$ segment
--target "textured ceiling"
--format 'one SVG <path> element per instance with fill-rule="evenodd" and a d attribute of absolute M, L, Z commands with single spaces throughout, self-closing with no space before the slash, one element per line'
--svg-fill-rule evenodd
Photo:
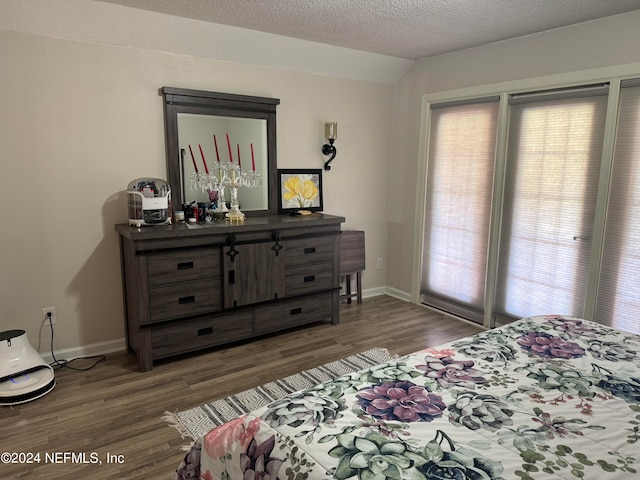
<path fill-rule="evenodd" d="M 457 50 L 539 32 L 617 14 L 640 9 L 640 0 L 101 0 L 130 7 L 317 42 L 414 60 Z"/>

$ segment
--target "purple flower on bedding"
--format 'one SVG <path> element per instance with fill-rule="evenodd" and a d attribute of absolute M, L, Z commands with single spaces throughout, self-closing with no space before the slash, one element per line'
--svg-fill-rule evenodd
<path fill-rule="evenodd" d="M 558 316 L 549 316 L 545 318 L 545 324 L 553 327 L 554 330 L 567 333 L 577 337 L 582 336 L 586 336 L 593 337 L 597 336 L 598 332 L 597 330 L 589 326 L 579 319 L 565 318 Z"/>
<path fill-rule="evenodd" d="M 443 411 L 446 407 L 440 395 L 431 392 L 426 388 L 407 381 L 389 382 L 371 386 L 358 392 L 357 401 L 368 414 L 379 419 L 404 422 L 415 422 L 424 421 L 429 422 L 436 418 L 441 417 Z"/>
<path fill-rule="evenodd" d="M 556 336 L 543 332 L 529 332 L 516 340 L 519 345 L 530 353 L 539 357 L 548 358 L 558 358 L 569 359 L 581 357 L 585 354 L 585 350 L 577 344 L 572 342 L 568 342 Z"/>
<path fill-rule="evenodd" d="M 179 480 L 197 479 L 201 478 L 200 471 L 201 445 L 198 440 L 191 448 L 184 458 L 176 472 L 174 479 Z"/>
<path fill-rule="evenodd" d="M 455 386 L 459 386 L 468 389 L 475 389 L 476 384 L 483 384 L 489 381 L 482 376 L 482 372 L 472 368 L 475 364 L 473 360 L 457 361 L 450 357 L 437 358 L 427 356 L 425 359 L 425 365 L 416 365 L 416 369 L 424 371 L 424 375 L 428 378 L 433 379 L 437 382 L 439 386 L 445 389 Z"/>
<path fill-rule="evenodd" d="M 279 472 L 284 460 L 270 456 L 275 445 L 275 436 L 273 435 L 265 441 L 258 445 L 254 438 L 249 444 L 245 453 L 240 454 L 240 466 L 243 472 L 243 480 L 277 480 L 279 477 Z"/>

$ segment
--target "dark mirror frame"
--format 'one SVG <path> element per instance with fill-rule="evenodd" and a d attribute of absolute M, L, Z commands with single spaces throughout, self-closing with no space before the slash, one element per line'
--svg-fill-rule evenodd
<path fill-rule="evenodd" d="M 276 108 L 281 100 L 273 98 L 260 97 L 168 87 L 162 87 L 161 92 L 164 97 L 164 104 L 167 156 L 167 180 L 171 187 L 173 205 L 180 206 L 184 201 L 180 184 L 180 150 L 178 140 L 178 114 L 183 113 L 261 119 L 266 120 L 267 130 L 267 138 L 268 172 L 263 178 L 268 191 L 268 208 L 263 210 L 246 211 L 247 216 L 274 215 L 278 213 L 277 147 L 276 130 Z"/>

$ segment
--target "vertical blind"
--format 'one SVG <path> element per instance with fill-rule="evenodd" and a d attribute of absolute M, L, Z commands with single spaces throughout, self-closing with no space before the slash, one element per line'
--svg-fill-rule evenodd
<path fill-rule="evenodd" d="M 427 160 L 427 191 L 425 215 L 425 229 L 423 233 L 423 261 L 421 289 L 422 301 L 463 315 L 476 321 L 482 321 L 493 181 L 495 162 L 498 109 L 498 97 L 468 103 L 445 104 L 432 106 L 429 137 L 430 147 Z"/>
<path fill-rule="evenodd" d="M 628 331 L 638 331 L 640 320 L 640 85 L 636 82 L 622 83 L 619 102 L 617 131 L 615 141 L 611 183 L 600 277 L 595 316 L 595 320 Z"/>
<path fill-rule="evenodd" d="M 499 254 L 495 313 L 508 318 L 518 318 L 543 312 L 583 316 L 594 222 L 607 107 L 607 87 L 603 86 L 538 93 L 531 95 L 520 95 L 511 99 L 503 219 Z"/>

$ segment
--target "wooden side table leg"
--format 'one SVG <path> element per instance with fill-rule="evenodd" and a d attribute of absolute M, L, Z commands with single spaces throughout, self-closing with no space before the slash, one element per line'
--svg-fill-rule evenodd
<path fill-rule="evenodd" d="M 352 291 L 351 290 L 351 275 L 347 274 L 349 275 L 345 275 L 346 291 L 347 299 L 347 303 L 350 304 L 352 303 L 351 298 Z"/>
<path fill-rule="evenodd" d="M 361 304 L 362 302 L 362 286 L 361 271 L 356 272 L 356 277 L 357 299 L 357 303 Z"/>

